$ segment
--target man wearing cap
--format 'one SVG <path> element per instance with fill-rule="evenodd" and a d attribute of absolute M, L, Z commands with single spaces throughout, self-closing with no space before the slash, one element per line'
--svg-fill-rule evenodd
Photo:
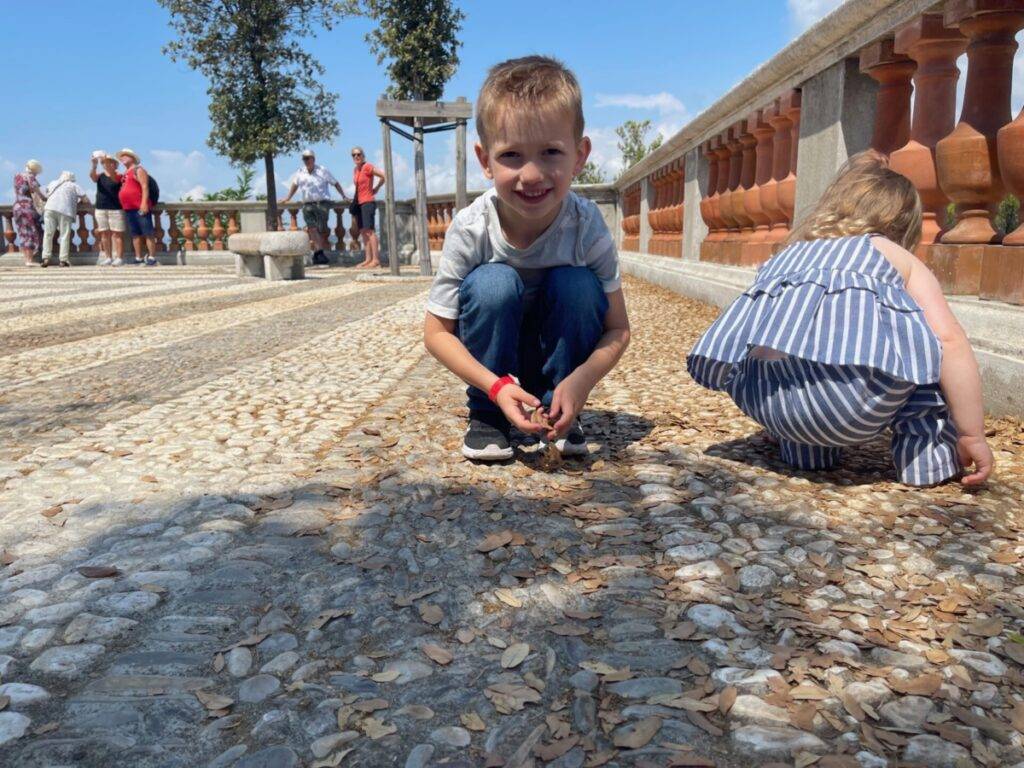
<path fill-rule="evenodd" d="M 288 203 L 298 190 L 303 204 L 301 210 L 308 233 L 316 247 L 313 257 L 313 264 L 325 264 L 329 263 L 324 251 L 329 248 L 326 235 L 329 230 L 328 221 L 331 208 L 330 186 L 335 186 L 344 201 L 349 200 L 340 184 L 326 168 L 316 163 L 314 151 L 308 149 L 302 152 L 303 165 L 293 177 L 290 189 L 286 197 L 281 200 L 282 204 Z"/>
<path fill-rule="evenodd" d="M 132 239 L 136 264 L 157 265 L 156 252 L 155 230 L 152 212 L 154 201 L 149 200 L 149 176 L 141 166 L 139 157 L 132 149 L 124 148 L 117 153 L 118 159 L 126 168 L 118 195 Z M 143 263 L 142 248 L 145 241 L 148 253 Z"/>

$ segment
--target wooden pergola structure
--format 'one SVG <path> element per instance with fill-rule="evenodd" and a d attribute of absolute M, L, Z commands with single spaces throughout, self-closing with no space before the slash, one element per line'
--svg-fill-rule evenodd
<path fill-rule="evenodd" d="M 388 256 L 391 274 L 399 275 L 399 270 L 396 228 L 394 182 L 391 143 L 391 131 L 412 141 L 414 148 L 416 198 L 415 209 L 415 238 L 421 274 L 431 275 L 431 267 L 427 226 L 427 197 L 425 177 L 424 134 L 452 130 L 456 131 L 456 211 L 466 206 L 466 121 L 472 117 L 472 104 L 461 96 L 455 102 L 378 100 L 375 113 L 381 119 L 386 181 L 386 228 L 389 250 Z M 399 125 L 411 127 L 411 132 Z"/>

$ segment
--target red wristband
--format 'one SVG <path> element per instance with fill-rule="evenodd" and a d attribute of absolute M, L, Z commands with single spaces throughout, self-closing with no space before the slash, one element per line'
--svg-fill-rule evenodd
<path fill-rule="evenodd" d="M 501 389 L 508 384 L 514 384 L 518 385 L 518 381 L 513 375 L 508 374 L 497 379 L 491 387 L 488 393 L 489 398 L 492 402 L 496 402 L 496 398 Z"/>

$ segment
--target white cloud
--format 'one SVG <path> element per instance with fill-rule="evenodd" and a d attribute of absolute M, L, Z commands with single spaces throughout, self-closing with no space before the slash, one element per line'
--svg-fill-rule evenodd
<path fill-rule="evenodd" d="M 787 6 L 793 22 L 800 32 L 804 31 L 813 25 L 822 18 L 843 4 L 844 0 L 787 0 Z"/>
<path fill-rule="evenodd" d="M 207 191 L 206 187 L 200 184 L 198 184 L 188 190 L 180 194 L 180 199 L 202 200 Z"/>
<path fill-rule="evenodd" d="M 141 154 L 142 165 L 150 172 L 160 185 L 161 199 L 165 201 L 179 200 L 187 196 L 198 197 L 210 189 L 218 189 L 231 185 L 234 180 L 235 172 L 224 158 L 215 157 L 211 159 L 199 150 L 184 151 L 165 149 L 152 149 Z"/>
<path fill-rule="evenodd" d="M 595 100 L 595 107 L 599 108 L 610 107 L 622 107 L 633 109 L 653 110 L 662 115 L 679 114 L 686 111 L 682 102 L 675 96 L 666 92 L 661 92 L 653 94 L 637 94 L 633 93 L 621 94 L 597 94 Z"/>
<path fill-rule="evenodd" d="M 1018 113 L 1024 106 L 1024 31 L 1017 38 L 1019 44 L 1014 63 L 1011 100 L 1013 114 L 1015 118 Z"/>

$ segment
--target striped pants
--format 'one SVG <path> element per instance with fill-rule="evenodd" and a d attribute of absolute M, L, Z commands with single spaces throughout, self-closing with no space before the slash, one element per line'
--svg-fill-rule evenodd
<path fill-rule="evenodd" d="M 892 430 L 891 452 L 900 480 L 909 485 L 933 485 L 959 473 L 955 430 L 938 385 L 919 386 L 895 380 L 886 374 L 865 367 L 825 365 L 792 357 L 779 360 L 745 358 L 734 371 L 725 388 L 742 411 L 778 439 L 783 461 L 799 469 L 814 470 L 829 469 L 838 462 L 843 448 L 864 444 L 888 427 Z"/>

